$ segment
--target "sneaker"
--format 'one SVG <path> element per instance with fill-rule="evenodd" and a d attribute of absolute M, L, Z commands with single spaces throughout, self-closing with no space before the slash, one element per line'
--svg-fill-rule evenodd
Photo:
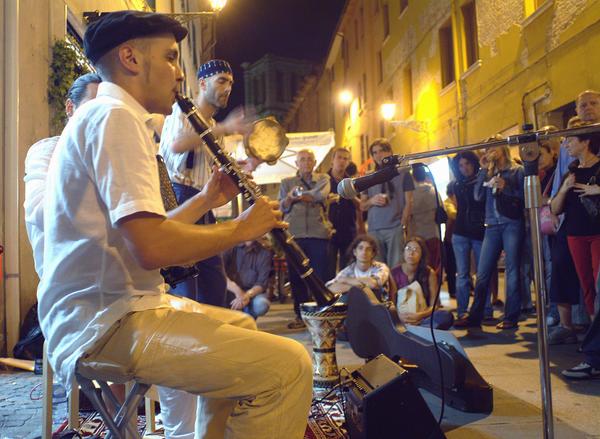
<path fill-rule="evenodd" d="M 574 331 L 563 326 L 557 326 L 550 331 L 548 337 L 548 344 L 551 345 L 568 344 L 577 343 L 577 337 Z"/>
<path fill-rule="evenodd" d="M 572 368 L 568 369 L 562 371 L 562 375 L 567 378 L 572 379 L 579 379 L 583 380 L 585 379 L 600 378 L 600 369 L 596 368 L 585 362 L 581 362 L 580 364 Z"/>
<path fill-rule="evenodd" d="M 492 316 L 486 316 L 482 321 L 482 325 L 485 326 L 495 326 L 499 323 L 499 319 L 496 318 Z"/>
<path fill-rule="evenodd" d="M 463 317 L 455 320 L 453 324 L 454 328 L 459 328 L 480 327 L 481 323 L 470 319 L 468 315 L 465 317 Z"/>
<path fill-rule="evenodd" d="M 306 328 L 306 326 L 303 320 L 299 318 L 295 318 L 295 319 L 287 324 L 287 328 L 290 329 L 302 329 Z"/>
<path fill-rule="evenodd" d="M 497 299 L 492 302 L 492 306 L 497 309 L 500 309 L 504 307 L 504 303 L 501 299 Z"/>

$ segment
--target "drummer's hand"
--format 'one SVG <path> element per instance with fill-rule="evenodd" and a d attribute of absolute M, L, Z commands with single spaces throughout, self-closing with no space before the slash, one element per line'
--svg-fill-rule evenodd
<path fill-rule="evenodd" d="M 263 162 L 261 159 L 254 157 L 247 157 L 246 159 L 238 160 L 237 163 L 245 173 L 250 174 Z"/>
<path fill-rule="evenodd" d="M 222 206 L 228 202 L 239 193 L 239 187 L 234 183 L 232 179 L 223 172 L 215 165 L 212 169 L 213 173 L 201 192 L 205 198 L 207 204 L 211 209 Z"/>
<path fill-rule="evenodd" d="M 252 125 L 255 119 L 255 115 L 253 110 L 246 111 L 243 107 L 238 107 L 230 112 L 228 116 L 219 125 L 225 135 L 232 134 L 243 134 L 241 135 L 249 134 L 252 130 Z"/>

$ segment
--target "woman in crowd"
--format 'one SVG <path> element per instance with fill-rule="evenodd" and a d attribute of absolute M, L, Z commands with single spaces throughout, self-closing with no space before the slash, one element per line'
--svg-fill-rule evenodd
<path fill-rule="evenodd" d="M 594 317 L 594 304 L 596 293 L 595 281 L 598 275 L 600 263 L 600 159 L 597 155 L 600 150 L 600 133 L 591 133 L 568 137 L 566 147 L 570 156 L 577 158 L 569 166 L 569 171 L 564 177 L 558 193 L 551 201 L 551 210 L 556 215 L 564 213 L 565 217 L 563 226 L 566 230 L 568 245 L 583 292 L 585 308 L 590 317 Z M 560 325 L 555 330 L 571 329 Z"/>
<path fill-rule="evenodd" d="M 341 270 L 334 279 L 330 280 L 326 285 L 331 291 L 338 293 L 345 293 L 353 286 L 371 288 L 380 301 L 386 301 L 390 299 L 389 295 L 390 289 L 390 271 L 387 265 L 381 262 L 375 260 L 378 248 L 376 240 L 370 235 L 363 234 L 357 236 L 350 245 L 349 250 L 352 261 L 349 265 Z M 347 300 L 344 294 L 340 299 L 341 303 Z"/>
<path fill-rule="evenodd" d="M 441 243 L 439 226 L 435 221 L 437 207 L 442 205 L 442 201 L 438 197 L 437 192 L 432 182 L 427 179 L 431 177 L 426 168 L 422 163 L 417 163 L 412 166 L 412 173 L 415 184 L 415 188 L 413 192 L 413 202 L 412 215 L 408 225 L 408 236 L 418 236 L 423 238 L 427 246 L 427 251 L 428 258 L 426 262 L 435 271 L 438 276 L 441 274 Z"/>
<path fill-rule="evenodd" d="M 433 319 L 433 326 L 437 329 L 448 329 L 452 326 L 454 319 L 451 312 L 444 310 L 437 310 L 433 313 L 433 305 L 439 286 L 437 276 L 434 270 L 427 265 L 427 244 L 421 237 L 413 237 L 408 240 L 403 250 L 404 262 L 393 268 L 391 272 L 394 281 L 398 289 L 397 297 L 393 297 L 401 321 L 406 324 L 426 326 L 430 325 L 430 319 Z M 402 290 L 416 282 L 420 288 L 410 288 L 413 292 L 421 290 L 425 302 L 422 307 L 413 311 L 403 311 L 403 303 Z"/>
<path fill-rule="evenodd" d="M 482 244 L 484 233 L 485 203 L 474 199 L 474 189 L 476 181 L 476 176 L 480 168 L 478 155 L 470 151 L 458 153 L 454 158 L 452 162 L 456 179 L 452 184 L 457 206 L 457 216 L 452 237 L 452 245 L 456 261 L 457 277 L 456 293 L 457 305 L 457 314 L 459 318 L 467 317 L 471 285 L 471 254 L 473 253 L 477 265 L 480 258 Z M 493 318 L 493 309 L 490 302 L 488 288 L 488 295 L 486 299 L 485 314 L 486 318 Z"/>
<path fill-rule="evenodd" d="M 511 158 L 508 146 L 495 146 L 487 149 L 480 161 L 480 168 L 474 190 L 474 199 L 480 201 L 485 201 L 485 231 L 477 273 L 477 279 L 475 289 L 475 297 L 468 316 L 455 322 L 455 327 L 480 326 L 484 317 L 484 309 L 487 302 L 488 291 L 492 274 L 497 270 L 498 259 L 503 249 L 505 253 L 506 299 L 504 318 L 497 326 L 498 329 L 517 329 L 521 307 L 519 281 L 520 254 L 524 228 L 524 193 L 523 189 L 524 177 L 523 168 L 515 164 Z"/>

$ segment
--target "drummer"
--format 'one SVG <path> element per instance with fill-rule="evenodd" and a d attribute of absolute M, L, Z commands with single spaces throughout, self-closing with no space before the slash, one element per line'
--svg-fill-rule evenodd
<path fill-rule="evenodd" d="M 211 175 L 211 159 L 200 136 L 196 133 L 177 104 L 173 104 L 173 113 L 165 119 L 160 144 L 160 154 L 163 156 L 179 205 L 201 191 Z M 213 118 L 218 111 L 226 108 L 234 81 L 232 70 L 228 61 L 214 59 L 201 65 L 197 72 L 198 94 L 195 99 L 195 104 L 206 125 L 211 128 L 212 133 L 222 146 L 222 136 L 237 133 L 245 134 L 250 131 L 252 121 L 246 117 L 242 108 L 235 109 L 219 124 Z M 198 277 L 189 279 L 176 286 L 171 293 L 189 298 L 197 302 L 226 307 L 226 279 L 222 257 L 218 255 L 196 264 L 199 271 Z M 197 224 L 210 224 L 215 222 L 213 212 L 209 212 L 199 220 Z M 255 161 L 249 160 L 245 170 L 251 171 L 259 164 Z"/>

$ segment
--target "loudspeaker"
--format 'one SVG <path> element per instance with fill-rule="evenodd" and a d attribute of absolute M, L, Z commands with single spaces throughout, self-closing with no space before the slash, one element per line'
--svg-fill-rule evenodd
<path fill-rule="evenodd" d="M 432 413 L 429 409 L 420 393 L 410 379 L 406 370 L 383 355 L 379 355 L 351 374 L 350 381 L 343 386 L 345 402 L 345 417 L 350 439 L 441 439 L 445 437 Z"/>

